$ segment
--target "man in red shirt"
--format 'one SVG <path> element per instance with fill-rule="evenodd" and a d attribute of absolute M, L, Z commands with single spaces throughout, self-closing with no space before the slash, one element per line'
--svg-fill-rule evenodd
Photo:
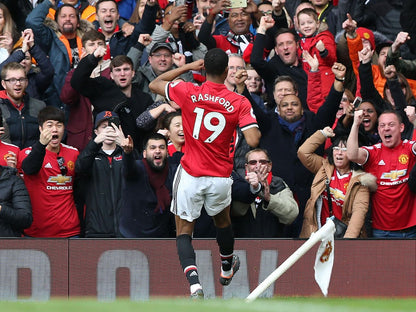
<path fill-rule="evenodd" d="M 372 196 L 372 218 L 373 236 L 380 238 L 412 238 L 416 237 L 416 208 L 415 194 L 411 193 L 408 185 L 409 173 L 416 162 L 416 144 L 414 141 L 402 140 L 401 135 L 404 129 L 404 125 L 399 114 L 395 111 L 385 111 L 379 116 L 378 125 L 378 132 L 382 141 L 383 142 L 370 146 L 358 148 L 358 137 L 359 127 L 363 119 L 363 110 L 357 110 L 354 115 L 354 120 L 347 143 L 347 155 L 349 160 L 364 166 L 365 171 L 370 173 L 377 177 L 377 190 Z"/>
<path fill-rule="evenodd" d="M 165 95 L 168 100 L 177 103 L 182 110 L 183 126 L 187 150 L 182 159 L 174 180 L 173 195 L 171 210 L 175 215 L 177 236 L 177 248 L 181 265 L 190 285 L 191 297 L 196 298 L 203 298 L 203 293 L 198 276 L 194 250 L 191 242 L 195 221 L 199 217 L 203 206 L 209 215 L 213 217 L 217 232 L 217 242 L 219 246 L 222 265 L 220 279 L 220 283 L 225 286 L 230 283 L 240 264 L 237 256 L 233 255 L 234 247 L 234 235 L 231 227 L 230 214 L 231 190 L 232 181 L 230 177 L 234 163 L 229 155 L 229 147 L 235 128 L 239 126 L 248 144 L 253 147 L 258 146 L 260 135 L 255 117 L 251 112 L 251 105 L 247 98 L 228 90 L 224 84 L 228 69 L 228 56 L 223 50 L 216 48 L 208 51 L 204 59 L 183 66 L 165 73 L 159 76 L 148 85 L 152 92 Z M 188 82 L 178 81 L 170 82 L 181 74 L 189 70 L 201 70 L 205 66 L 207 81 L 199 87 Z"/>
<path fill-rule="evenodd" d="M 18 159 L 22 159 L 22 168 L 24 175 L 25 184 L 28 190 L 32 205 L 33 221 L 31 227 L 25 230 L 25 235 L 33 237 L 75 237 L 80 235 L 80 223 L 73 195 L 74 173 L 75 163 L 79 153 L 77 149 L 63 144 L 61 142 L 64 132 L 64 124 L 65 116 L 63 111 L 51 106 L 47 106 L 39 112 L 38 118 L 40 135 L 40 139 L 32 146 L 21 151 Z"/>

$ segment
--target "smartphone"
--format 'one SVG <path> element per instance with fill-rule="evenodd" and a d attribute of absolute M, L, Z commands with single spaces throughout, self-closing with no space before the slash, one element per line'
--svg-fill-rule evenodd
<path fill-rule="evenodd" d="M 185 5 L 186 4 L 186 0 L 175 0 L 175 5 L 176 7 Z"/>
<path fill-rule="evenodd" d="M 357 96 L 354 100 L 353 103 L 354 108 L 357 109 L 360 105 L 362 102 L 362 98 Z"/>
<path fill-rule="evenodd" d="M 228 8 L 246 8 L 247 6 L 247 0 L 231 0 L 231 6 Z"/>

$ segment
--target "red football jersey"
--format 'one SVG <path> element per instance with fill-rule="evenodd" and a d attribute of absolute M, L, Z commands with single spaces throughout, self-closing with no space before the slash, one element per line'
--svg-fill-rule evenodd
<path fill-rule="evenodd" d="M 51 152 L 47 150 L 43 162 L 42 167 L 38 173 L 34 175 L 24 175 L 24 181 L 30 196 L 32 206 L 33 222 L 30 228 L 25 230 L 25 234 L 32 237 L 68 237 L 80 234 L 80 224 L 74 200 L 73 193 L 74 174 L 75 163 L 79 153 L 77 149 L 63 144 L 61 145 L 59 154 Z M 20 157 L 22 161 L 31 152 L 31 147 L 21 150 Z M 62 168 L 65 167 L 66 175 L 63 174 L 58 163 L 58 157 L 63 157 L 64 160 Z"/>
<path fill-rule="evenodd" d="M 7 166 L 7 157 L 8 157 L 10 152 L 11 152 L 15 153 L 17 162 L 16 163 L 17 167 L 19 163 L 18 161 L 19 155 L 20 150 L 18 146 L 8 143 L 1 141 L 0 142 L 0 165 L 5 166 Z"/>
<path fill-rule="evenodd" d="M 183 127 L 187 149 L 181 161 L 183 168 L 191 175 L 196 177 L 203 176 L 230 177 L 233 166 L 232 158 L 230 158 L 230 143 L 237 126 L 243 131 L 251 127 L 257 127 L 257 122 L 253 113 L 249 100 L 243 96 L 230 91 L 223 84 L 219 84 L 208 81 L 200 86 L 188 82 L 178 81 L 174 81 L 167 85 L 166 90 L 166 96 L 168 100 L 172 100 L 180 106 L 182 110 Z"/>
<path fill-rule="evenodd" d="M 381 143 L 368 147 L 364 147 L 369 153 L 368 158 L 364 166 L 365 171 L 370 173 L 376 176 L 378 188 L 376 192 L 372 194 L 372 211 L 373 227 L 377 229 L 390 231 L 393 230 L 398 230 L 414 226 L 416 225 L 416 218 L 415 195 L 409 189 L 407 183 L 410 171 L 413 167 L 416 161 L 416 157 L 412 150 L 413 141 L 404 140 L 401 144 L 392 149 L 386 147 Z"/>

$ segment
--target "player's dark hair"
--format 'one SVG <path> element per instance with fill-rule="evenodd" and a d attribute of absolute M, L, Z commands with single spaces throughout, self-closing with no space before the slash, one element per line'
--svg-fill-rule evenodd
<path fill-rule="evenodd" d="M 224 72 L 226 69 L 228 65 L 228 55 L 221 49 L 217 48 L 213 48 L 208 51 L 205 56 L 204 61 L 204 66 L 207 74 L 209 74 L 215 76 L 221 76 Z"/>
<path fill-rule="evenodd" d="M 147 150 L 146 149 L 148 145 L 149 140 L 164 140 L 167 147 L 168 144 L 167 139 L 164 135 L 163 135 L 159 133 L 152 133 L 145 138 L 143 146 L 143 150 Z"/>
<path fill-rule="evenodd" d="M 64 111 L 52 106 L 47 106 L 41 110 L 38 115 L 38 123 L 41 127 L 46 120 L 52 120 L 64 123 L 65 121 L 65 115 Z"/>

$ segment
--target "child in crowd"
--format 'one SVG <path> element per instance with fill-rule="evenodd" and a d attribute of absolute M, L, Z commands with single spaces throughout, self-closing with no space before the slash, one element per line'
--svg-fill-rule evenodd
<path fill-rule="evenodd" d="M 320 85 L 322 94 L 325 98 L 327 96 L 331 87 L 335 77 L 331 70 L 332 65 L 336 62 L 336 44 L 333 35 L 327 30 L 322 30 L 323 28 L 327 28 L 325 24 L 321 24 L 318 20 L 318 16 L 314 9 L 306 8 L 298 13 L 297 17 L 299 25 L 299 29 L 301 36 L 299 51 L 299 54 L 303 54 L 303 51 L 308 51 L 312 57 L 316 55 L 319 62 L 319 70 L 321 74 L 321 83 Z M 308 80 L 311 68 L 308 63 L 304 59 L 303 66 L 304 70 L 308 73 Z"/>

